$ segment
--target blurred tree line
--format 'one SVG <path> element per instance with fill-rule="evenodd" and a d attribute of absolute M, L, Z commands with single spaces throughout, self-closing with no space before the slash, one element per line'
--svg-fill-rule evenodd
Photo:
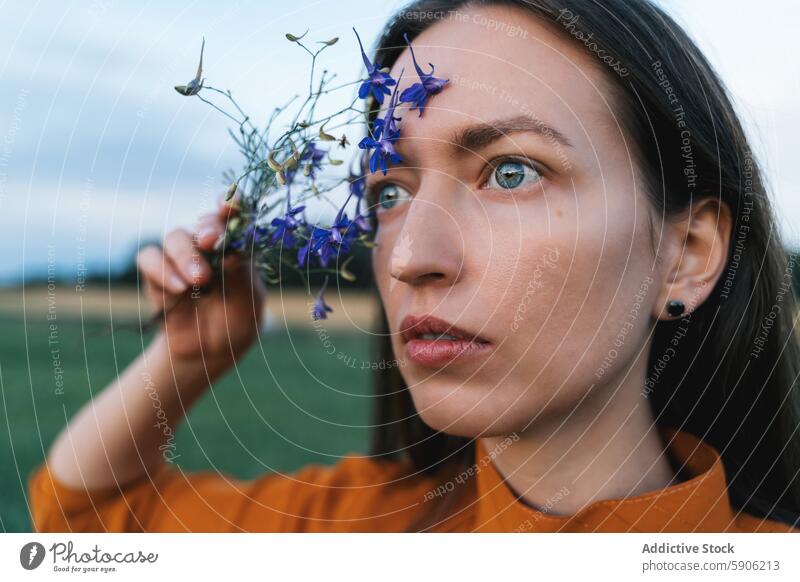
<path fill-rule="evenodd" d="M 347 269 L 356 276 L 356 281 L 349 282 L 342 279 L 340 284 L 343 289 L 368 289 L 372 288 L 371 250 L 359 245 L 355 245 L 349 255 L 353 257 L 348 264 Z M 100 282 L 107 284 L 110 279 L 111 283 L 126 286 L 136 286 L 138 280 L 135 259 L 139 249 L 150 244 L 157 244 L 157 241 L 149 241 L 141 244 L 132 255 L 125 268 L 118 275 L 114 275 L 110 278 L 107 273 L 100 274 L 96 273 L 91 276 L 87 277 L 87 283 Z M 296 271 L 284 265 L 281 274 L 282 286 L 299 289 L 305 287 L 303 276 Z M 325 277 L 325 273 L 311 273 L 304 276 L 309 282 L 312 291 L 316 292 L 322 284 Z M 329 288 L 335 283 L 333 274 L 330 274 Z M 296 249 L 290 249 L 288 253 L 296 253 Z M 331 263 L 331 267 L 335 269 L 335 261 Z"/>
<path fill-rule="evenodd" d="M 340 284 L 343 289 L 372 289 L 371 250 L 357 245 L 352 252 L 353 257 L 347 267 L 356 277 L 356 281 L 352 283 L 342 280 Z M 87 283 L 91 284 L 93 282 L 105 284 L 109 283 L 127 286 L 137 286 L 137 270 L 134 259 L 138 250 L 133 253 L 126 267 L 117 275 L 109 277 L 107 273 L 95 273 L 87 278 Z M 285 268 L 282 274 L 282 286 L 290 288 L 304 288 L 303 278 L 298 273 L 291 269 Z M 794 257 L 793 281 L 795 293 L 800 297 L 800 252 L 789 251 L 789 255 Z M 324 280 L 324 274 L 311 274 L 309 278 L 312 291 L 317 290 Z M 140 246 L 146 246 L 149 242 Z"/>

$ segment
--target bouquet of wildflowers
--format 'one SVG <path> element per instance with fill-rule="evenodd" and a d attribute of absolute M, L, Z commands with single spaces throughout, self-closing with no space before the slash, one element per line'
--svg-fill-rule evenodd
<path fill-rule="evenodd" d="M 442 90 L 448 81 L 434 77 L 433 64 L 428 74 L 419 66 L 409 41 L 418 81 L 397 95 L 403 70 L 397 80 L 377 63 L 372 63 L 365 53 L 358 33 L 353 28 L 367 75 L 352 83 L 333 86 L 335 76 L 324 70 L 317 75 L 316 68 L 321 53 L 338 42 L 338 37 L 316 43 L 320 47 L 313 51 L 304 40 L 308 32 L 298 36 L 286 33 L 287 39 L 309 54 L 311 60 L 307 96 L 299 105 L 294 98 L 275 110 L 263 126 L 258 126 L 246 115 L 229 90 L 221 90 L 205 84 L 203 65 L 204 39 L 196 75 L 188 84 L 174 87 L 181 95 L 199 98 L 235 123 L 237 128 L 229 130 L 244 158 L 243 170 L 225 174 L 230 183 L 225 199 L 239 211 L 227 223 L 226 229 L 208 258 L 213 268 L 218 268 L 225 253 L 236 252 L 251 257 L 262 281 L 278 284 L 282 265 L 297 271 L 302 275 L 322 271 L 327 274 L 312 308 L 312 319 L 324 319 L 332 309 L 325 303 L 324 294 L 330 272 L 352 282 L 356 278 L 347 268 L 355 245 L 372 246 L 374 210 L 366 207 L 363 168 L 368 165 L 370 172 L 386 172 L 390 164 L 403 161 L 394 148 L 401 132 L 397 110 L 404 102 L 422 116 L 428 98 Z M 369 158 L 369 163 L 358 163 L 359 171 L 331 180 L 328 168 L 342 165 L 350 143 L 344 134 L 337 137 L 336 131 L 351 124 L 365 124 L 389 97 L 384 115 L 368 126 L 367 135 L 357 145 Z M 350 192 L 330 225 L 309 224 L 305 216 L 306 201 L 312 197 L 321 198 L 346 183 Z M 330 115 L 319 116 L 314 113 L 321 99 L 332 91 L 359 85 L 358 94 L 348 106 Z M 287 114 L 291 121 L 276 132 L 276 119 Z M 347 210 L 354 200 L 352 220 Z M 364 101 L 364 108 L 357 107 L 358 101 Z"/>

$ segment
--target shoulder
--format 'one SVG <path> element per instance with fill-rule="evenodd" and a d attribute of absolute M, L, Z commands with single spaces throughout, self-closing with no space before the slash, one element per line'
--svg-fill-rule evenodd
<path fill-rule="evenodd" d="M 248 531 L 271 532 L 320 531 L 401 531 L 416 516 L 425 492 L 432 486 L 430 478 L 413 472 L 407 462 L 385 461 L 349 454 L 333 465 L 310 464 L 293 473 L 267 473 L 252 479 L 241 479 L 216 471 L 184 472 L 179 466 L 163 465 L 155 473 L 128 484 L 90 492 L 70 488 L 59 482 L 44 464 L 36 469 L 28 482 L 34 523 L 36 531 L 118 531 L 195 532 Z"/>

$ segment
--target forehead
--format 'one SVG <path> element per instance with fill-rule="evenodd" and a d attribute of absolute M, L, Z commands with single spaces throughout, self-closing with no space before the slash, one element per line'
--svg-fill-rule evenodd
<path fill-rule="evenodd" d="M 431 72 L 429 62 L 435 65 L 435 76 L 450 80 L 445 89 L 430 99 L 422 119 L 416 112 L 402 111 L 405 137 L 419 135 L 423 125 L 426 137 L 439 131 L 447 133 L 456 125 L 485 122 L 521 114 L 544 120 L 575 137 L 588 131 L 589 126 L 613 122 L 608 82 L 599 64 L 565 33 L 558 31 L 558 23 L 544 23 L 532 13 L 517 7 L 494 6 L 490 7 L 470 7 L 452 11 L 412 40 L 418 63 L 425 73 Z M 418 81 L 410 50 L 405 49 L 391 68 L 394 79 L 404 70 L 399 91 Z"/>

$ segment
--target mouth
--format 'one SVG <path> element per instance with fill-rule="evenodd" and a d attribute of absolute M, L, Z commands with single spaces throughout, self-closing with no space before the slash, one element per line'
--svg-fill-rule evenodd
<path fill-rule="evenodd" d="M 477 343 L 490 343 L 489 341 L 469 331 L 459 327 L 442 319 L 429 315 L 416 316 L 412 315 L 408 315 L 401 321 L 400 330 L 401 335 L 406 342 L 416 339 L 441 339 L 450 341 L 457 340 L 464 340 L 473 341 Z"/>
<path fill-rule="evenodd" d="M 457 360 L 461 361 L 488 354 L 494 346 L 490 341 L 467 330 L 430 315 L 416 316 L 409 315 L 403 319 L 400 328 L 400 333 L 405 343 L 405 351 L 408 358 L 417 364 L 428 367 L 437 367 Z"/>

